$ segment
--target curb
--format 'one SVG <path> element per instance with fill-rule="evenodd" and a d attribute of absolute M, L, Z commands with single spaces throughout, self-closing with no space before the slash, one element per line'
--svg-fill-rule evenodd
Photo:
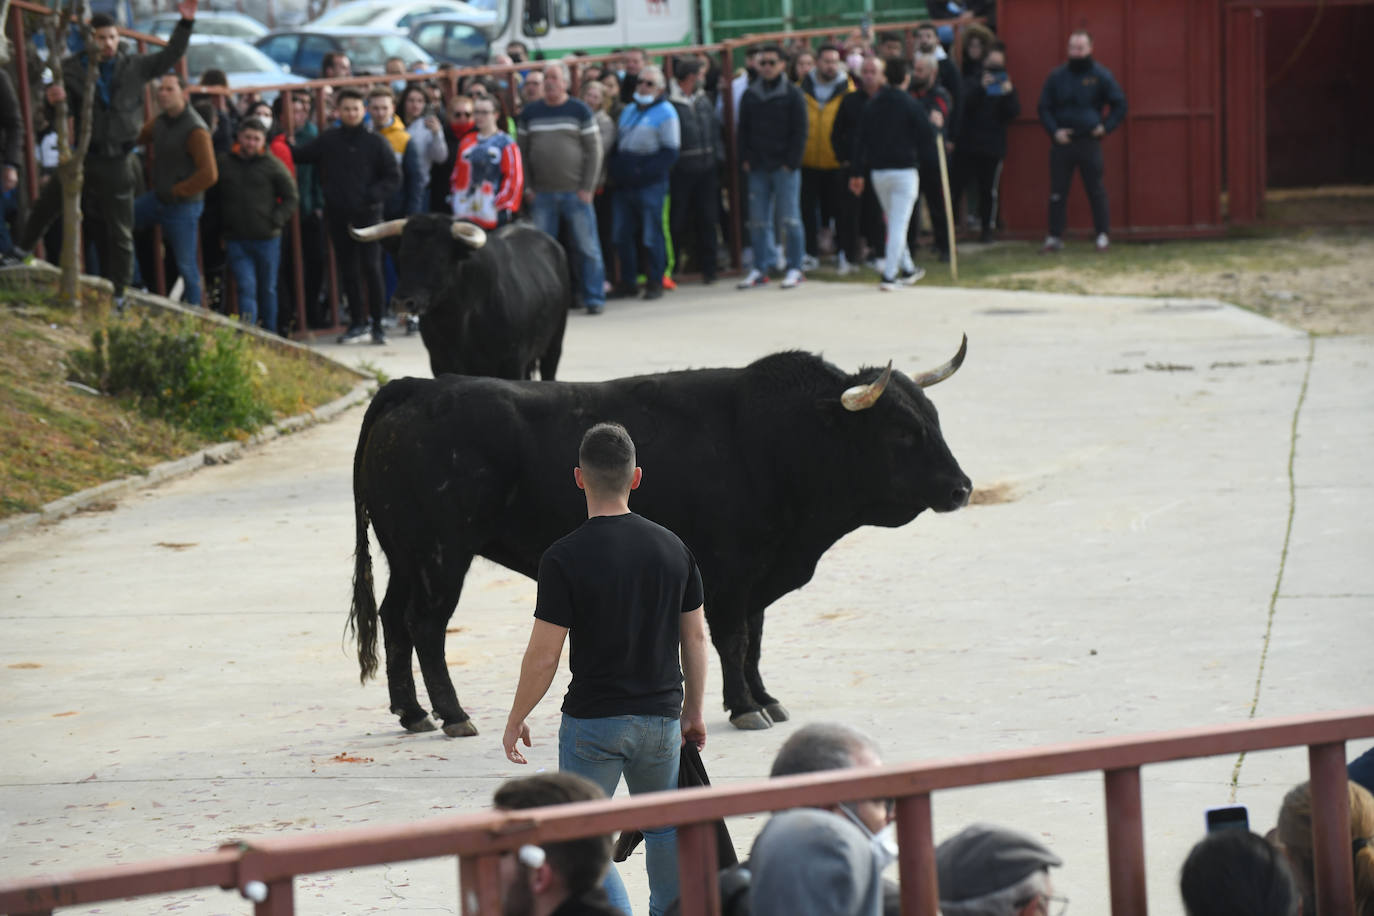
<path fill-rule="evenodd" d="M 43 524 L 52 523 L 97 503 L 109 501 L 191 473 L 208 465 L 224 464 L 239 459 L 244 451 L 333 418 L 370 397 L 378 384 L 371 378 L 358 384 L 347 394 L 315 409 L 270 424 L 246 440 L 217 443 L 185 456 L 155 465 L 144 474 L 134 475 L 103 483 L 48 503 L 37 512 L 0 520 L 0 540 Z M 129 289 L 125 294 L 134 304 L 151 309 L 197 317 L 248 334 L 254 334 L 276 345 L 308 354 L 313 359 L 343 368 L 361 378 L 367 378 L 355 367 L 347 365 L 309 347 L 202 309 L 190 308 L 162 297 Z M 7 268 L 0 283 L 8 286 L 49 281 L 60 273 L 57 269 L 45 264 Z M 109 293 L 113 291 L 107 280 L 82 275 L 81 284 Z"/>

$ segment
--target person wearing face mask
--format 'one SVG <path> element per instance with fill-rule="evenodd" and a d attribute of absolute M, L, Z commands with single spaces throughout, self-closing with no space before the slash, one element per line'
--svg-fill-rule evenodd
<path fill-rule="evenodd" d="M 821 808 L 794 809 L 775 814 L 760 834 L 747 861 L 721 871 L 718 876 L 722 916 L 790 916 L 813 913 L 901 916 L 900 887 L 880 874 L 896 857 L 894 802 L 888 799 L 847 802 Z M 797 730 L 780 748 L 770 769 L 770 778 L 883 765 L 879 750 L 872 737 L 839 723 L 812 723 Z M 664 916 L 678 916 L 680 909 L 676 900 Z"/>
<path fill-rule="evenodd" d="M 1127 105 L 1124 93 L 1111 72 L 1092 58 L 1092 36 L 1082 28 L 1069 35 L 1068 61 L 1051 72 L 1043 87 L 1038 107 L 1040 121 L 1051 138 L 1050 169 L 1049 232 L 1041 249 L 1045 254 L 1062 250 L 1067 217 L 1067 197 L 1074 169 L 1080 170 L 1092 209 L 1096 249 L 1104 252 L 1109 246 L 1109 216 L 1107 196 L 1103 182 L 1102 138 L 1119 126 L 1126 114 Z"/>
<path fill-rule="evenodd" d="M 441 130 L 446 149 L 445 160 L 430 167 L 429 212 L 452 212 L 451 193 L 451 179 L 456 163 L 458 150 L 465 138 L 476 131 L 474 116 L 474 105 L 478 97 L 466 95 L 455 95 L 445 104 L 448 115 L 441 123 Z"/>
<path fill-rule="evenodd" d="M 657 66 L 645 66 L 639 71 L 637 86 L 631 102 L 622 112 L 618 124 L 615 151 L 610 160 L 608 177 L 616 184 L 613 199 L 613 233 L 621 272 L 616 296 L 633 296 L 638 264 L 637 241 L 642 243 L 650 256 L 642 268 L 646 279 L 643 299 L 661 299 L 666 261 L 666 243 L 663 218 L 670 172 L 679 155 L 681 143 L 681 124 L 675 107 L 667 100 L 664 72 Z"/>

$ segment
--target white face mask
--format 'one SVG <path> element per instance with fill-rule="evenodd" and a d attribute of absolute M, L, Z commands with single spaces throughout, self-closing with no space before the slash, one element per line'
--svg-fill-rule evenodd
<path fill-rule="evenodd" d="M 654 102 L 656 98 L 655 95 L 636 92 L 633 97 L 636 102 L 642 105 L 648 105 Z"/>
<path fill-rule="evenodd" d="M 875 835 L 847 805 L 842 804 L 838 806 L 840 811 L 862 830 L 869 839 L 872 852 L 880 870 L 884 870 L 896 861 L 898 853 L 895 822 L 886 825 Z"/>

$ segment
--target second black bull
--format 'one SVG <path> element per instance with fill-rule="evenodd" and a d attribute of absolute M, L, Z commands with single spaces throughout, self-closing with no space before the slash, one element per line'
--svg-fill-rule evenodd
<path fill-rule="evenodd" d="M 530 380 L 537 366 L 542 380 L 555 378 L 572 294 L 566 258 L 558 242 L 528 223 L 514 223 L 491 232 L 441 214 L 419 214 L 349 231 L 361 241 L 381 241 L 397 263 L 398 283 L 392 299 L 397 309 L 418 315 L 420 331 L 435 375 L 450 373 Z"/>
<path fill-rule="evenodd" d="M 544 549 L 585 520 L 585 505 L 571 475 L 582 433 L 596 421 L 624 423 L 636 444 L 645 480 L 632 499 L 632 509 L 677 533 L 695 554 L 704 579 L 706 616 L 722 667 L 725 705 L 735 726 L 754 730 L 788 718 L 787 710 L 765 687 L 759 671 L 764 611 L 776 599 L 808 583 L 823 552 L 860 525 L 903 526 L 924 510 L 951 511 L 967 504 L 972 486 L 943 440 L 936 409 L 921 390 L 956 372 L 966 354 L 966 337 L 953 360 L 916 377 L 877 368 L 848 374 L 809 352 L 778 352 L 742 368 L 681 371 L 594 383 L 527 382 L 451 376 L 393 381 L 378 391 L 363 420 L 354 463 L 356 550 L 351 626 L 355 629 L 363 682 L 377 672 L 377 620 L 384 632 L 390 709 L 413 732 L 436 728 L 417 698 L 411 659 L 416 654 L 435 713 L 451 737 L 477 733 L 457 699 L 445 662 L 445 633 L 473 557 L 478 555 L 534 578 Z M 388 561 L 391 576 L 379 611 L 375 601 L 368 535 L 369 522 Z"/>

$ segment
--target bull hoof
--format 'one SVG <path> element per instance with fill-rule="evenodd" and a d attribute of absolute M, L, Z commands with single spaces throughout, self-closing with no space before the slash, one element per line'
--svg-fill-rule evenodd
<path fill-rule="evenodd" d="M 790 716 L 789 712 L 782 704 L 776 702 L 765 705 L 764 711 L 773 722 L 784 722 L 789 720 Z"/>
<path fill-rule="evenodd" d="M 446 735 L 453 738 L 477 736 L 478 730 L 475 725 L 469 718 L 459 722 L 444 725 L 443 730 Z"/>
<path fill-rule="evenodd" d="M 433 731 L 437 729 L 436 723 L 427 715 L 420 719 L 409 723 L 401 722 L 407 731 L 414 733 L 420 733 Z"/>
<path fill-rule="evenodd" d="M 756 710 L 731 717 L 730 722 L 734 727 L 743 730 L 763 730 L 771 727 L 772 723 L 764 712 Z"/>

